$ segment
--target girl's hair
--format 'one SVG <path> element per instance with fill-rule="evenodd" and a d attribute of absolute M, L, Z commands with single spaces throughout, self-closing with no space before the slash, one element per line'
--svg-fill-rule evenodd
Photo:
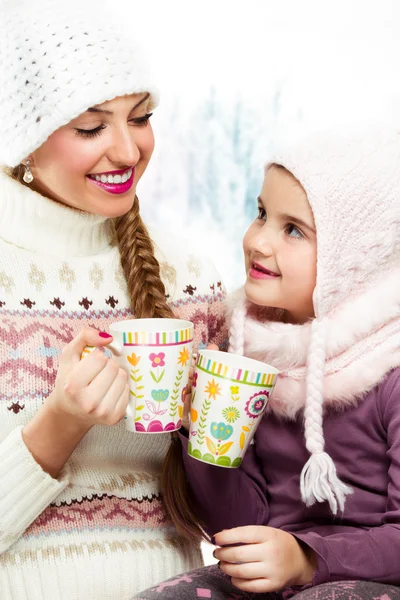
<path fill-rule="evenodd" d="M 136 195 L 130 212 L 114 220 L 115 237 L 119 248 L 121 265 L 126 281 L 132 308 L 136 318 L 174 318 L 174 313 L 166 301 L 165 288 L 160 276 L 160 269 L 159 264 L 154 254 L 154 247 L 146 227 L 140 216 L 139 200 Z M 192 496 L 185 474 L 182 455 L 182 446 L 178 435 L 173 432 L 171 443 L 163 464 L 161 476 L 161 489 L 166 507 L 180 535 L 187 539 L 205 537 L 192 507 L 194 503 Z M 19 165 L 9 171 L 10 176 L 24 185 L 31 187 L 23 181 L 24 165 Z"/>

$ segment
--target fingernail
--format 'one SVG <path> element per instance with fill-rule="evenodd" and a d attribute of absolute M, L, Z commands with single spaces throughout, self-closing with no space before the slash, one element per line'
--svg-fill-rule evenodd
<path fill-rule="evenodd" d="M 106 332 L 101 331 L 100 333 L 99 331 L 99 336 L 103 338 L 111 338 L 112 336 Z"/>

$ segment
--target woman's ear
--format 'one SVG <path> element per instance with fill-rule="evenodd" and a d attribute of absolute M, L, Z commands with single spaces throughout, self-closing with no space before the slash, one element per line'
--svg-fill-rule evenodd
<path fill-rule="evenodd" d="M 28 160 L 29 162 L 30 167 L 34 166 L 35 164 L 34 157 L 33 153 L 32 153 L 21 161 L 21 165 L 25 166 L 28 164 Z"/>

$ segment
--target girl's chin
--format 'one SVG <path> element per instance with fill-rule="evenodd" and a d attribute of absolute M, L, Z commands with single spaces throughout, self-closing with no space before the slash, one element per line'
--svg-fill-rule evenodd
<path fill-rule="evenodd" d="M 266 293 L 266 291 L 261 289 L 261 286 L 251 280 L 247 280 L 244 287 L 245 294 L 247 299 L 254 304 L 261 306 L 275 306 L 274 301 L 277 298 L 273 298 L 271 294 Z"/>

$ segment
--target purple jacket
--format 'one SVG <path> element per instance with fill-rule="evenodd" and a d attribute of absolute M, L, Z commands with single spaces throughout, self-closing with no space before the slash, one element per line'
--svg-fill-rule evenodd
<path fill-rule="evenodd" d="M 266 525 L 290 532 L 314 550 L 317 558 L 317 568 L 312 584 L 338 580 L 360 579 L 400 585 L 400 367 L 393 371 L 355 407 L 340 411 L 328 410 L 323 421 L 326 450 L 334 461 L 339 477 L 353 488 L 354 494 L 347 497 L 344 513 L 334 518 L 327 503 L 307 507 L 301 502 L 299 482 L 301 470 L 309 456 L 304 443 L 304 433 L 301 416 L 294 422 L 269 414 L 264 416 L 240 469 L 227 469 L 206 464 L 189 457 L 184 449 L 184 460 L 187 477 L 199 506 L 199 514 L 211 534 L 230 528 L 246 525 Z M 187 446 L 187 439 L 181 436 L 185 450 Z"/>

